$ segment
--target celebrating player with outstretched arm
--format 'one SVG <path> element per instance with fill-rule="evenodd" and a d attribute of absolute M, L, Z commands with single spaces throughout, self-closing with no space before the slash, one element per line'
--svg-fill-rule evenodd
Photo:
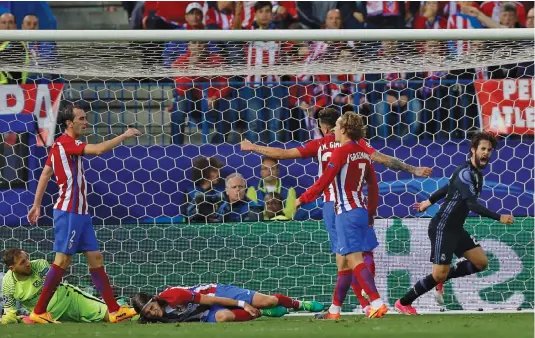
<path fill-rule="evenodd" d="M 432 289 L 439 284 L 451 279 L 469 275 L 485 270 L 488 265 L 488 257 L 475 238 L 462 227 L 470 211 L 489 218 L 499 221 L 504 224 L 512 224 L 514 219 L 512 215 L 500 215 L 479 204 L 477 200 L 482 190 L 483 184 L 482 170 L 486 167 L 497 144 L 495 137 L 485 132 L 481 132 L 474 135 L 471 141 L 470 154 L 470 160 L 457 168 L 454 172 L 448 184 L 432 194 L 428 200 L 415 204 L 414 208 L 419 212 L 423 212 L 430 206 L 445 197 L 445 201 L 436 215 L 431 219 L 428 232 L 431 243 L 431 250 L 430 261 L 434 264 L 432 273 L 420 280 L 400 299 L 395 304 L 396 310 L 407 315 L 417 315 L 412 303 L 419 297 Z M 458 257 L 464 256 L 466 260 L 460 262 L 454 267 L 450 269 L 453 253 Z"/>
<path fill-rule="evenodd" d="M 170 287 L 155 297 L 145 293 L 139 293 L 134 296 L 133 301 L 134 308 L 139 312 L 141 323 L 168 322 L 206 322 L 210 323 L 247 321 L 252 320 L 262 315 L 273 317 L 280 317 L 287 313 L 287 309 L 312 311 L 310 312 L 318 312 L 323 310 L 323 304 L 315 301 L 299 301 L 280 294 L 266 295 L 252 290 L 244 289 L 232 285 L 218 284 L 203 284 L 190 287 Z"/>
<path fill-rule="evenodd" d="M 371 305 L 366 310 L 366 315 L 371 318 L 383 317 L 388 309 L 381 299 L 375 285 L 374 276 L 364 261 L 362 252 L 371 251 L 377 247 L 378 243 L 372 226 L 379 199 L 377 182 L 370 157 L 366 151 L 357 142 L 365 136 L 365 126 L 361 117 L 353 112 L 347 112 L 337 120 L 335 130 L 335 140 L 340 143 L 340 147 L 335 149 L 324 172 L 316 183 L 300 196 L 296 203 L 296 206 L 313 201 L 332 183 L 336 209 L 335 223 L 337 242 L 337 253 L 341 256 L 348 269 L 352 270 L 353 283 L 357 284 L 370 297 Z M 363 192 L 365 180 L 368 186 L 368 205 L 365 204 L 365 197 Z"/>
<path fill-rule="evenodd" d="M 65 270 L 71 263 L 73 254 L 83 252 L 87 259 L 93 282 L 108 307 L 110 322 L 118 322 L 132 317 L 136 314 L 133 308 L 118 305 L 102 262 L 103 258 L 100 252 L 87 203 L 87 183 L 83 167 L 82 155 L 102 155 L 110 151 L 128 138 L 140 135 L 139 131 L 135 129 L 129 129 L 121 135 L 110 140 L 94 145 L 85 143 L 77 139 L 85 132 L 88 124 L 85 111 L 80 108 L 70 105 L 63 110 L 58 118 L 59 122 L 65 129 L 65 133 L 57 139 L 50 149 L 49 155 L 39 181 L 35 196 L 34 203 L 28 215 L 29 224 L 35 224 L 40 216 L 41 202 L 48 182 L 53 174 L 56 178 L 59 189 L 59 194 L 57 202 L 54 206 L 54 246 L 55 256 L 54 263 L 48 272 L 38 301 L 30 315 L 30 319 L 37 323 L 60 323 L 46 309 L 62 278 Z"/>
<path fill-rule="evenodd" d="M 255 145 L 246 140 L 241 143 L 241 150 L 254 152 L 277 159 L 291 159 L 317 157 L 319 165 L 318 171 L 320 175 L 325 171 L 333 152 L 340 144 L 336 142 L 333 130 L 340 115 L 339 110 L 332 108 L 323 108 L 318 114 L 319 126 L 324 138 L 310 141 L 301 147 L 285 149 Z M 336 230 L 335 226 L 334 189 L 333 185 L 329 184 L 324 191 L 323 219 L 328 232 L 332 250 L 337 256 L 338 275 L 332 302 L 328 312 L 323 315 L 323 319 L 339 319 L 343 302 L 352 283 L 352 271 L 347 267 L 344 258 L 338 253 Z M 415 167 L 404 163 L 398 159 L 384 155 L 372 148 L 364 139 L 360 139 L 358 143 L 371 159 L 392 169 L 397 169 L 409 172 L 419 176 L 428 177 L 432 172 L 432 168 L 420 167 Z M 368 252 L 364 254 L 364 260 L 373 271 L 373 253 Z M 358 284 L 353 284 L 353 288 L 357 289 L 356 293 L 363 308 L 369 303 L 363 298 L 358 290 Z"/>

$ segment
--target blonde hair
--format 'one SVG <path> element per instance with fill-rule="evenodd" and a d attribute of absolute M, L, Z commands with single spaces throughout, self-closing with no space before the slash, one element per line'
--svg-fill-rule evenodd
<path fill-rule="evenodd" d="M 340 128 L 344 129 L 344 133 L 353 141 L 358 141 L 366 136 L 366 126 L 362 118 L 359 114 L 349 111 L 341 116 L 340 121 Z"/>

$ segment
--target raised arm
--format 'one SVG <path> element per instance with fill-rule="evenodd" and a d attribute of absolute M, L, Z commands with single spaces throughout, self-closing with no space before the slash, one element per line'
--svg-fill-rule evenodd
<path fill-rule="evenodd" d="M 110 151 L 119 145 L 127 139 L 132 137 L 142 135 L 137 129 L 130 128 L 121 135 L 109 140 L 96 144 L 87 144 L 84 149 L 83 152 L 84 155 L 92 155 L 99 156 L 104 154 Z"/>
<path fill-rule="evenodd" d="M 261 146 L 254 144 L 247 140 L 243 140 L 240 145 L 242 151 L 250 151 L 279 160 L 286 159 L 294 159 L 303 157 L 301 153 L 297 148 L 285 149 L 274 147 Z"/>
<path fill-rule="evenodd" d="M 431 195 L 427 200 L 417 203 L 414 204 L 413 207 L 417 212 L 423 212 L 429 208 L 432 204 L 434 204 L 446 196 L 448 192 L 449 187 L 449 183 L 437 190 L 433 193 Z"/>
<path fill-rule="evenodd" d="M 408 172 L 416 176 L 423 177 L 429 177 L 432 173 L 432 169 L 427 167 L 415 167 L 411 165 L 407 164 L 400 160 L 400 159 L 383 154 L 378 151 L 376 151 L 371 155 L 371 159 L 375 162 L 379 163 L 387 167 L 392 169 L 397 170 Z"/>

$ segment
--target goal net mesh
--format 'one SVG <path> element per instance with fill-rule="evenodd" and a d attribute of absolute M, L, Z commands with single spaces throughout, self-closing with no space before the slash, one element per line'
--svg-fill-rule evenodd
<path fill-rule="evenodd" d="M 303 299 L 314 299 L 329 304 L 336 279 L 336 266 L 321 216 L 321 200 L 297 211 L 291 209 L 291 199 L 297 197 L 317 179 L 318 167 L 316 159 L 284 160 L 276 166 L 257 155 L 240 151 L 239 142 L 243 139 L 285 148 L 296 147 L 317 136 L 316 114 L 323 106 L 361 113 L 368 123 L 368 139 L 375 149 L 411 164 L 434 167 L 432 178 L 421 179 L 376 165 L 381 199 L 375 227 L 380 244 L 375 253 L 378 290 L 390 305 L 431 269 L 427 224 L 439 206 L 417 215 L 410 207 L 446 183 L 455 168 L 467 159 L 469 135 L 481 128 L 500 134 L 500 144 L 487 170 L 481 201 L 494 211 L 515 215 L 515 225 L 509 226 L 471 215 L 465 227 L 489 254 L 489 270 L 445 283 L 445 309 L 458 310 L 534 308 L 533 173 L 534 84 L 527 63 L 534 61 L 534 41 L 505 41 L 301 42 L 262 41 L 238 43 L 170 42 L 166 43 L 78 42 L 39 43 L 40 54 L 26 54 L 22 45 L 0 55 L 0 73 L 27 78 L 24 84 L 9 81 L 0 87 L 0 248 L 21 247 L 35 258 L 53 259 L 52 207 L 57 197 L 57 186 L 50 182 L 43 200 L 42 216 L 37 226 L 29 226 L 26 218 L 51 141 L 58 129 L 54 121 L 63 104 L 76 103 L 87 112 L 90 126 L 83 140 L 92 143 L 105 141 L 134 126 L 144 135 L 126 142 L 108 155 L 83 159 L 88 183 L 88 202 L 108 273 L 117 295 L 129 297 L 139 290 L 155 293 L 169 286 L 216 282 L 237 285 L 266 293 L 279 292 Z M 229 212 L 218 193 L 206 192 L 206 182 L 224 195 L 224 178 L 235 171 L 243 175 L 248 184 L 249 214 Z M 90 291 L 91 281 L 83 255 L 75 256 L 65 280 Z M 282 203 L 271 203 L 264 182 L 268 182 L 276 175 Z M 422 312 L 440 310 L 431 293 L 418 300 L 417 306 Z M 358 303 L 351 291 L 343 310 L 351 311 Z M 286 221 L 268 221 L 275 210 L 293 219 Z"/>

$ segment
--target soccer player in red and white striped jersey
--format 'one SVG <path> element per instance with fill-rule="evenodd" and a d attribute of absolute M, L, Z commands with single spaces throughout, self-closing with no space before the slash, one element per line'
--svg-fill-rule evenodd
<path fill-rule="evenodd" d="M 378 318 L 384 316 L 388 310 L 377 290 L 371 269 L 366 264 L 363 256 L 364 252 L 373 250 L 379 245 L 372 226 L 379 199 L 377 180 L 371 161 L 371 157 L 363 147 L 359 145 L 359 141 L 365 136 L 365 125 L 361 117 L 353 112 L 347 112 L 337 120 L 335 130 L 335 139 L 340 143 L 340 147 L 334 150 L 325 170 L 319 180 L 300 196 L 296 202 L 296 207 L 314 201 L 321 192 L 329 185 L 333 186 L 336 213 L 335 224 L 337 239 L 337 253 L 342 257 L 347 268 L 351 269 L 353 282 L 365 291 L 372 304 L 366 308 L 366 316 L 370 318 Z M 368 199 L 367 204 L 363 191 L 365 181 L 368 188 Z"/>
<path fill-rule="evenodd" d="M 34 203 L 28 214 L 28 222 L 35 225 L 40 215 L 41 201 L 50 178 L 54 175 L 58 184 L 59 192 L 58 200 L 54 206 L 54 249 L 56 253 L 54 262 L 47 274 L 38 302 L 30 315 L 30 319 L 37 323 L 45 324 L 58 322 L 46 309 L 62 278 L 64 273 L 71 263 L 73 254 L 81 251 L 86 257 L 93 282 L 108 307 L 110 322 L 118 322 L 135 316 L 136 312 L 128 306 L 119 306 L 116 301 L 109 280 L 102 263 L 102 259 L 92 222 L 91 216 L 88 212 L 87 197 L 87 183 L 83 167 L 82 156 L 87 155 L 101 155 L 107 153 L 130 137 L 141 135 L 137 129 L 129 129 L 122 135 L 99 144 L 91 145 L 78 140 L 88 127 L 85 110 L 71 105 L 63 110 L 59 118 L 60 123 L 65 129 L 65 133 L 57 139 L 50 149 L 49 155 L 39 181 L 35 196 Z"/>
<path fill-rule="evenodd" d="M 330 159 L 335 149 L 339 147 L 339 143 L 335 139 L 333 130 L 340 115 L 339 110 L 332 108 L 324 108 L 318 112 L 318 123 L 324 138 L 310 141 L 300 147 L 288 149 L 255 145 L 246 140 L 241 143 L 241 151 L 251 151 L 280 160 L 285 159 L 310 158 L 316 157 L 319 165 L 318 172 L 320 176 L 325 172 Z M 323 216 L 325 225 L 328 232 L 332 250 L 337 256 L 338 274 L 332 304 L 328 312 L 321 318 L 328 319 L 336 319 L 340 318 L 341 307 L 352 283 L 352 271 L 347 268 L 344 258 L 338 253 L 337 242 L 337 236 L 335 226 L 335 188 L 331 182 L 324 190 Z M 371 158 L 374 161 L 393 169 L 409 172 L 417 176 L 428 177 L 432 172 L 432 168 L 416 167 L 405 164 L 401 160 L 387 156 L 372 148 L 365 140 L 361 139 L 359 144 Z M 359 284 L 353 284 L 355 292 L 363 308 L 368 305 L 367 300 L 361 297 L 361 290 Z M 365 253 L 364 259 L 373 270 L 373 253 Z"/>

